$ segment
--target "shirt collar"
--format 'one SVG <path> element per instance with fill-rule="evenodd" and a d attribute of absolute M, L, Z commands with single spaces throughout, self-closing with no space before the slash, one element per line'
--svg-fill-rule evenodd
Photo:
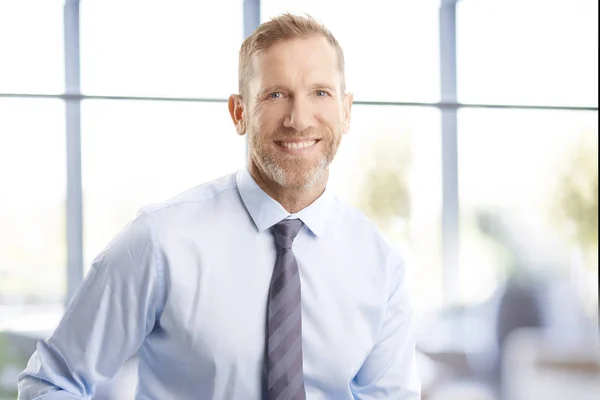
<path fill-rule="evenodd" d="M 287 218 L 299 218 L 317 237 L 322 237 L 327 226 L 328 221 L 335 209 L 335 199 L 330 190 L 326 189 L 320 197 L 307 207 L 297 213 L 291 214 L 284 209 L 283 206 L 263 191 L 250 174 L 247 168 L 240 169 L 236 176 L 236 182 L 239 193 L 245 206 L 259 231 L 264 231 L 281 221 Z"/>

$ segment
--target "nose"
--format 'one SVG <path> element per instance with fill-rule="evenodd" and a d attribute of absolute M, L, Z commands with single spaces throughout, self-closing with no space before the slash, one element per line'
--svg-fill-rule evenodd
<path fill-rule="evenodd" d="M 296 97 L 290 103 L 290 108 L 289 113 L 286 117 L 284 122 L 284 126 L 288 128 L 292 128 L 298 131 L 303 131 L 311 127 L 313 123 L 313 118 L 310 101 L 308 99 L 304 99 L 300 97 Z"/>

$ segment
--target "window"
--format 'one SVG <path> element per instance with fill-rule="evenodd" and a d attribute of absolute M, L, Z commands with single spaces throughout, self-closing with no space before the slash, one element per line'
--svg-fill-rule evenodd
<path fill-rule="evenodd" d="M 461 243 L 460 293 L 464 302 L 477 303 L 488 299 L 496 287 L 509 277 L 521 276 L 540 281 L 545 277 L 555 275 L 570 276 L 587 308 L 597 305 L 598 243 L 598 129 L 597 112 L 581 112 L 502 110 L 464 110 L 459 113 L 459 168 Z"/>
<path fill-rule="evenodd" d="M 132 0 L 87 0 L 81 2 L 81 52 L 82 90 L 85 94 L 123 96 L 215 97 L 222 98 L 237 91 L 237 64 L 239 47 L 242 41 L 242 0 L 224 0 L 208 2 L 189 0 L 152 1 Z"/>
<path fill-rule="evenodd" d="M 61 93 L 64 89 L 63 14 L 62 0 L 31 0 L 11 1 L 1 0 L 0 8 L 0 93 L 23 93 L 52 94 Z"/>
<path fill-rule="evenodd" d="M 458 91 L 460 101 L 470 103 L 589 106 L 598 104 L 598 2 L 594 0 L 573 0 L 568 2 L 540 0 L 521 1 L 517 0 L 479 0 L 457 2 L 457 35 Z"/>
<path fill-rule="evenodd" d="M 84 264 L 87 269 L 91 261 L 144 205 L 164 201 L 187 189 L 232 172 L 244 165 L 245 149 L 245 139 L 237 135 L 229 115 L 226 103 L 209 103 L 120 101 L 88 100 L 82 103 L 82 161 L 84 208 Z"/>
<path fill-rule="evenodd" d="M 64 104 L 60 100 L 0 99 L 0 164 L 2 191 L 0 198 L 0 305 L 20 306 L 26 304 L 62 303 L 66 288 L 66 261 L 65 196 L 66 190 Z M 12 314 L 0 312 L 0 328 L 10 321 L 3 321 L 4 317 L 9 318 Z"/>

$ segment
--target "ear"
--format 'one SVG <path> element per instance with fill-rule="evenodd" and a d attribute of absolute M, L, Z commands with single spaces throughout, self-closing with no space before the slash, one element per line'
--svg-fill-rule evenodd
<path fill-rule="evenodd" d="M 353 101 L 353 93 L 348 93 L 344 95 L 342 107 L 342 130 L 343 134 L 347 134 L 350 128 L 351 116 L 351 112 Z"/>
<path fill-rule="evenodd" d="M 233 122 L 239 135 L 244 135 L 246 132 L 246 128 L 244 118 L 244 104 L 243 100 L 240 95 L 233 94 L 229 97 L 228 104 L 229 112 Z"/>

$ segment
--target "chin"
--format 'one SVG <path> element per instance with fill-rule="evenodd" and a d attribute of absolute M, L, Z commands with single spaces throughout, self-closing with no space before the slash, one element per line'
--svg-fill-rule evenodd
<path fill-rule="evenodd" d="M 292 189 L 308 189 L 318 183 L 326 172 L 329 164 L 328 157 L 323 156 L 316 159 L 310 159 L 292 156 L 288 157 L 273 157 L 268 155 L 260 157 L 260 154 L 256 154 L 256 165 L 260 165 L 260 168 L 267 177 L 282 187 Z"/>
<path fill-rule="evenodd" d="M 296 171 L 289 171 L 285 173 L 285 177 L 281 183 L 285 184 L 281 186 L 287 187 L 293 189 L 306 189 L 310 188 L 319 182 L 325 172 L 325 168 L 313 168 L 306 172 L 300 174 Z"/>

